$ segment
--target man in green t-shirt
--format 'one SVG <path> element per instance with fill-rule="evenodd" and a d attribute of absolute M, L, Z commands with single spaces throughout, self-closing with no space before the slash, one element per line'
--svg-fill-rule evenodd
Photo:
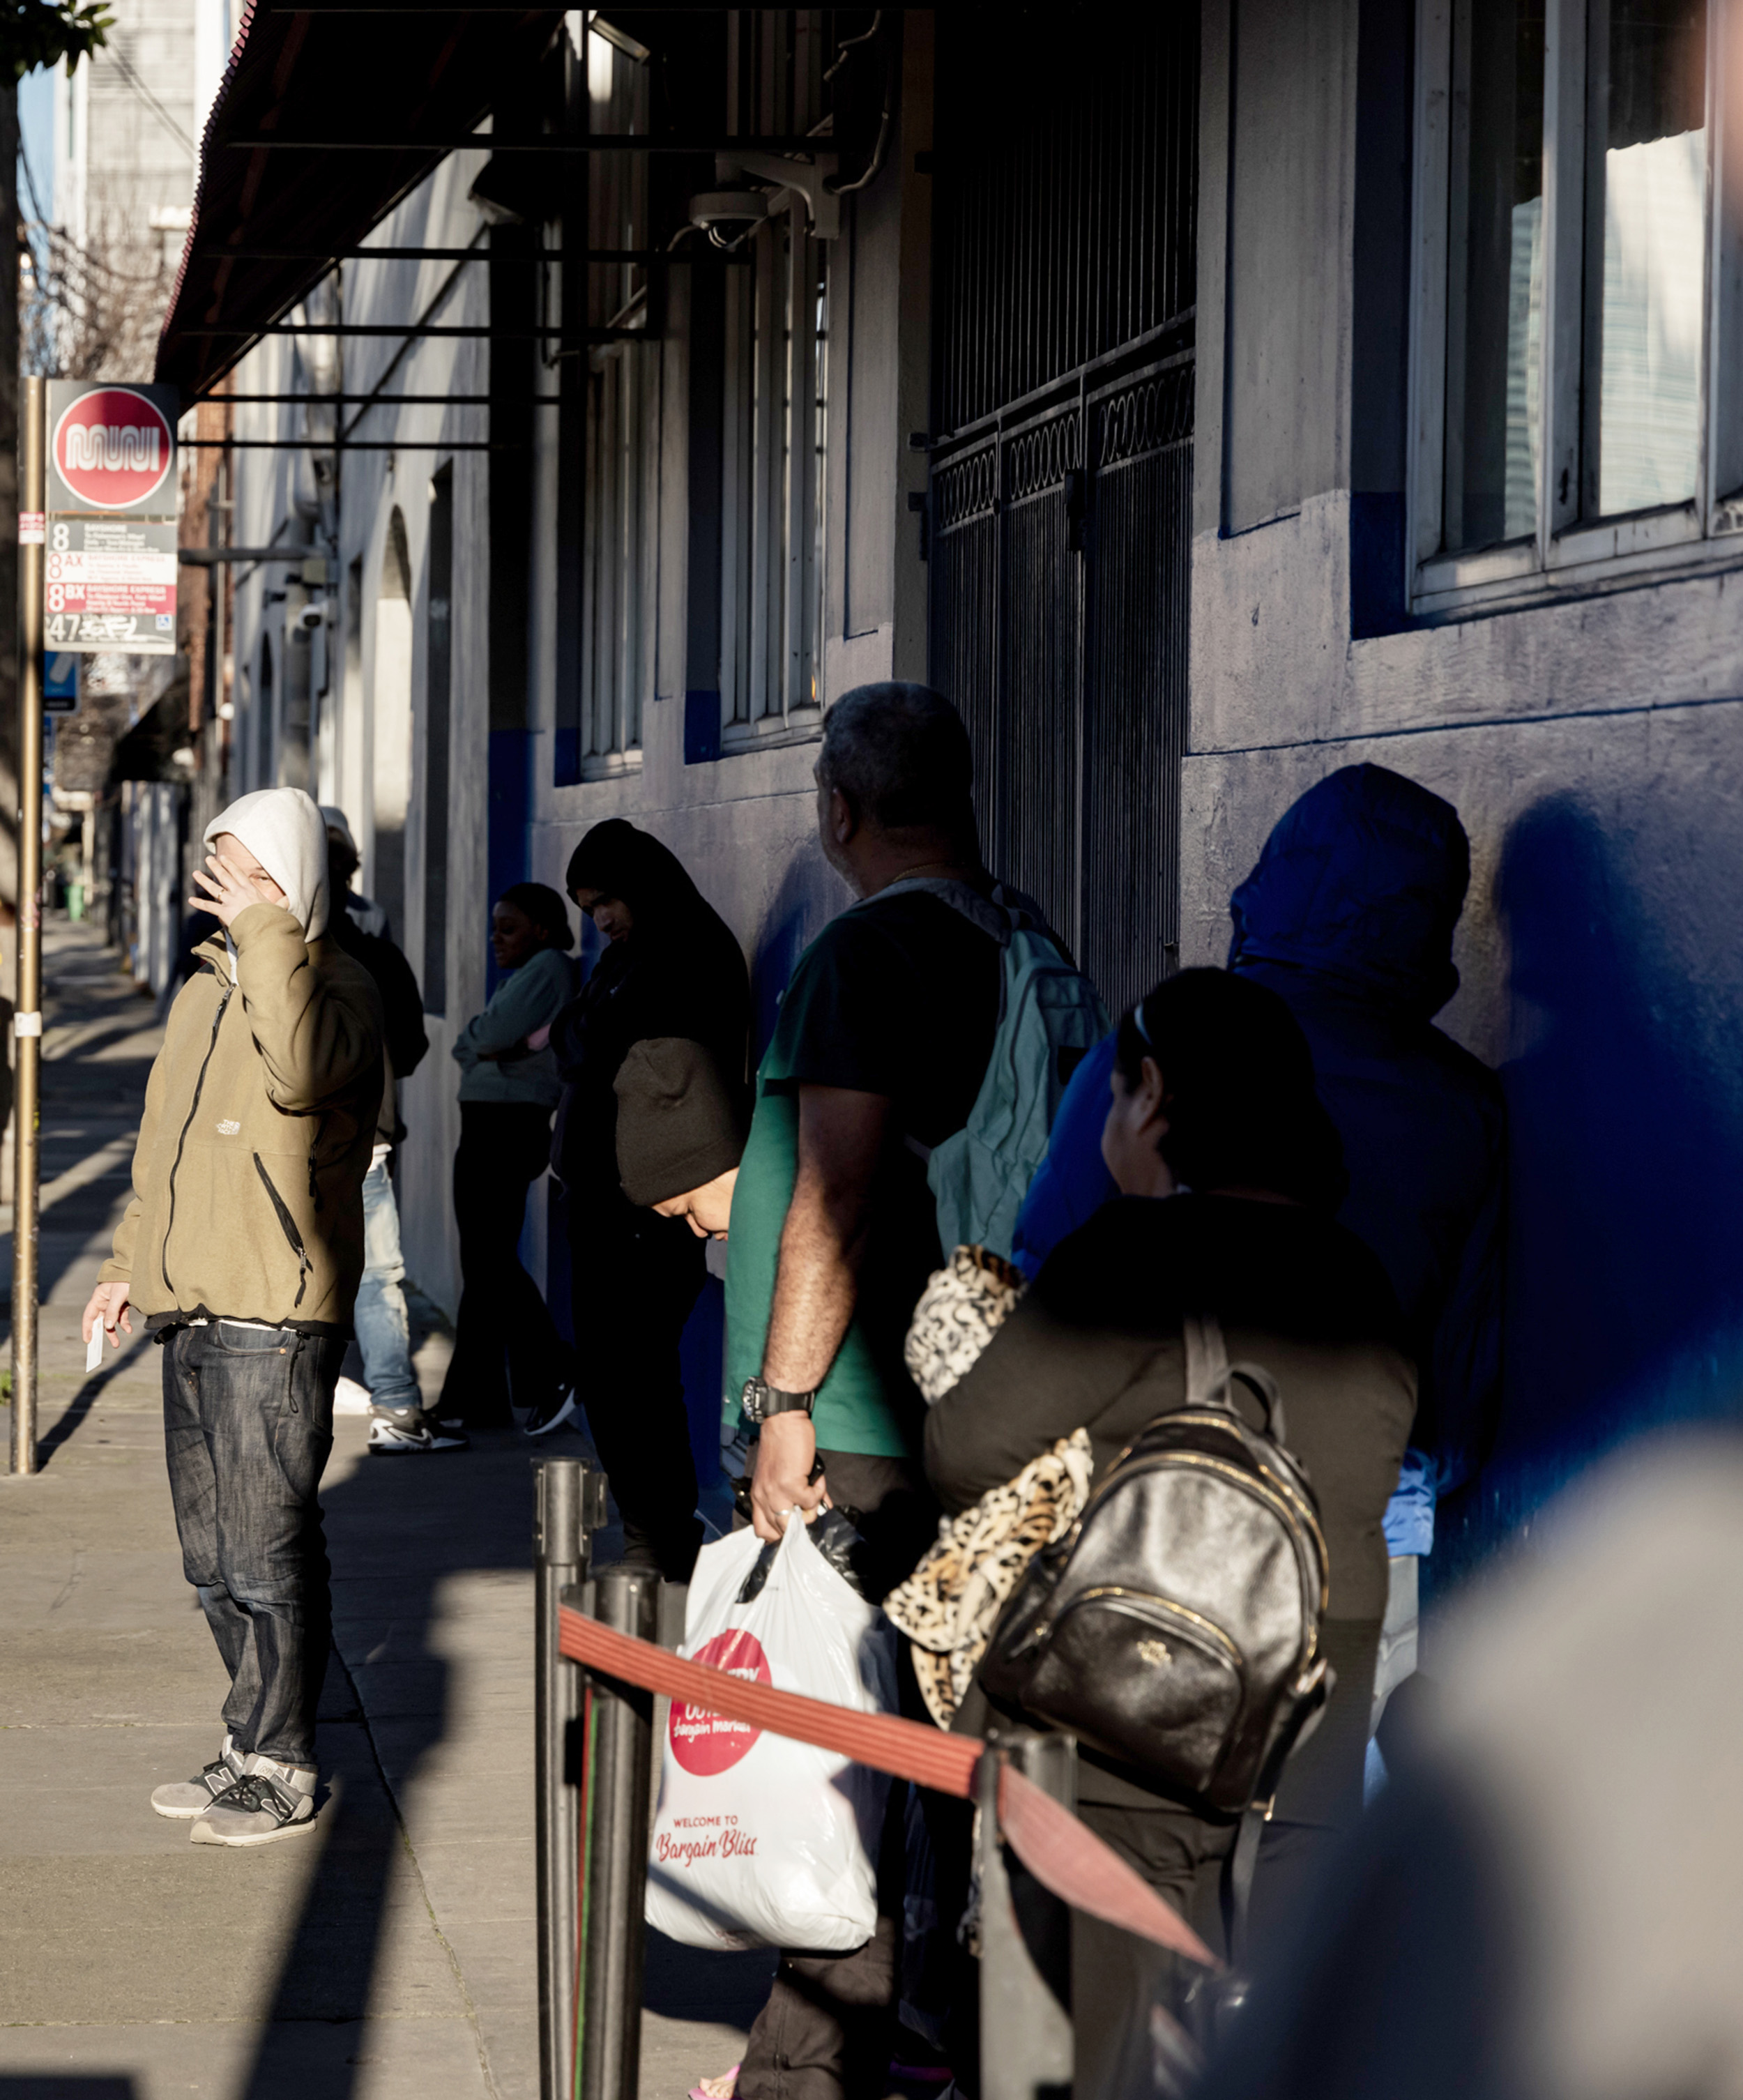
<path fill-rule="evenodd" d="M 754 1114 L 733 1198 L 726 1288 L 728 1393 L 738 1395 L 754 1443 L 750 1504 L 758 1535 L 778 1539 L 788 1512 L 831 1504 L 848 1512 L 865 1542 L 859 1570 L 866 1592 L 877 1600 L 910 1572 L 935 1534 L 938 1512 L 919 1459 L 924 1405 L 902 1363 L 902 1343 L 920 1288 L 942 1259 L 924 1161 L 930 1149 L 964 1127 L 982 1085 L 997 1026 L 1002 960 L 971 801 L 972 757 L 964 726 L 947 700 L 924 686 L 891 683 L 855 688 L 831 708 L 815 770 L 822 849 L 860 900 L 828 924 L 798 961 L 758 1076 Z M 783 1955 L 770 2000 L 752 2030 L 737 2085 L 741 2100 L 836 2100 L 853 2084 L 881 2094 L 889 2057 L 899 1906 L 884 1890 L 877 1936 L 845 1957 Z"/>

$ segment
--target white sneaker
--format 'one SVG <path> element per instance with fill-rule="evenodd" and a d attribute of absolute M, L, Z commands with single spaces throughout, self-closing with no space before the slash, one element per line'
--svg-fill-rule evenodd
<path fill-rule="evenodd" d="M 334 1391 L 333 1412 L 336 1416 L 366 1416 L 370 1414 L 373 1402 L 369 1390 L 360 1382 L 347 1376 L 341 1376 Z"/>
<path fill-rule="evenodd" d="M 309 1830 L 315 1821 L 314 1798 L 317 1775 L 311 1770 L 293 1767 L 256 1754 L 248 1758 L 246 1773 L 214 1800 L 195 1823 L 192 1833 L 192 1842 L 240 1847 L 262 1845 Z"/>
<path fill-rule="evenodd" d="M 219 1759 L 210 1762 L 192 1781 L 166 1784 L 156 1789 L 151 1797 L 151 1807 L 161 1815 L 174 1820 L 192 1820 L 204 1814 L 217 1797 L 229 1790 L 244 1775 L 246 1760 L 245 1755 L 233 1748 L 231 1736 L 227 1732 Z"/>
<path fill-rule="evenodd" d="M 375 1415 L 370 1424 L 368 1449 L 372 1455 L 427 1454 L 467 1449 L 470 1439 L 461 1432 L 447 1429 L 430 1419 L 422 1410 L 409 1409 Z"/>

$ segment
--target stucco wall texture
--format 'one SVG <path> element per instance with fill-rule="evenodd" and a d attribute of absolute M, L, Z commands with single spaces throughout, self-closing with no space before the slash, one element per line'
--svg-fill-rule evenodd
<path fill-rule="evenodd" d="M 1743 1241 L 1733 1193 L 1743 1169 L 1743 954 L 1735 933 L 1743 885 L 1743 660 L 1736 578 L 1714 577 L 1364 642 L 1339 637 L 1339 564 L 1325 558 L 1336 503 L 1237 540 L 1201 540 L 1194 565 L 1196 662 L 1183 818 L 1184 963 L 1220 963 L 1227 952 L 1229 894 L 1250 869 L 1270 826 L 1301 792 L 1338 766 L 1368 761 L 1409 775 L 1457 806 L 1472 840 L 1473 879 L 1455 952 L 1462 983 L 1439 1025 L 1501 1072 L 1511 1119 L 1506 1402 L 1498 1448 L 1477 1488 L 1443 1507 L 1433 1573 L 1442 1586 L 1485 1552 L 1591 1458 L 1639 1429 L 1690 1418 L 1736 1416 L 1743 1388 Z"/>

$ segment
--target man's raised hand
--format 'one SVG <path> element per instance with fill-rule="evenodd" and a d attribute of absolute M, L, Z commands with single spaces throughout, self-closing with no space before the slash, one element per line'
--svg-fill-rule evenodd
<path fill-rule="evenodd" d="M 214 853 L 208 854 L 205 867 L 193 870 L 193 881 L 201 885 L 206 895 L 189 897 L 190 907 L 213 914 L 227 929 L 240 913 L 257 903 L 278 902 L 246 874 Z"/>

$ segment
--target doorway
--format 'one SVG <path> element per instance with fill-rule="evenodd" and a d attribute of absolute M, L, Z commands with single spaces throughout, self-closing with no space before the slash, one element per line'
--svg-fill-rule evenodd
<path fill-rule="evenodd" d="M 1022 41 L 1004 63 L 1011 77 L 990 86 L 981 18 L 940 11 L 931 474 L 927 516 L 930 677 L 962 711 L 974 749 L 977 808 L 988 865 L 1034 896 L 1116 1012 L 1173 968 L 1177 955 L 1180 776 L 1186 725 L 1194 412 L 1198 44 L 1195 10 L 1127 18 L 1117 67 L 1098 38 L 1037 68 Z"/>

